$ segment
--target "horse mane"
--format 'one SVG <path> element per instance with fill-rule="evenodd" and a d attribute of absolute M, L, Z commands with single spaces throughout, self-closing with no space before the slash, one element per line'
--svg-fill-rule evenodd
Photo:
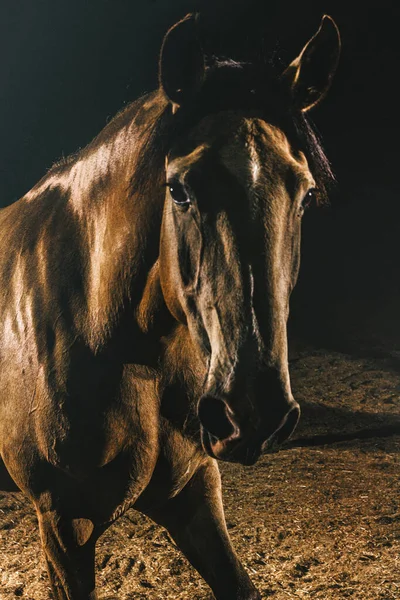
<path fill-rule="evenodd" d="M 331 165 L 324 151 L 319 134 L 311 121 L 306 117 L 305 113 L 299 111 L 293 117 L 294 125 L 296 129 L 297 135 L 304 150 L 311 171 L 314 177 L 316 183 L 316 187 L 318 192 L 317 197 L 318 204 L 326 204 L 328 201 L 328 193 L 331 187 L 336 181 Z"/>
<path fill-rule="evenodd" d="M 250 62 L 242 62 L 226 58 L 212 57 L 208 59 L 205 84 L 193 103 L 180 108 L 174 115 L 168 100 L 161 89 L 151 95 L 158 103 L 159 109 L 145 125 L 145 139 L 138 158 L 137 167 L 131 181 L 132 193 L 148 194 L 154 181 L 154 174 L 164 169 L 165 158 L 177 137 L 187 131 L 207 115 L 227 110 L 258 110 L 264 114 L 267 121 L 278 126 L 287 134 L 290 141 L 297 148 L 304 152 L 317 186 L 319 204 L 327 201 L 328 190 L 335 180 L 330 163 L 324 152 L 319 135 L 312 123 L 304 113 L 292 106 L 289 91 L 278 74 L 276 58 L 257 64 Z M 141 101 L 148 100 L 148 96 L 144 96 Z"/>

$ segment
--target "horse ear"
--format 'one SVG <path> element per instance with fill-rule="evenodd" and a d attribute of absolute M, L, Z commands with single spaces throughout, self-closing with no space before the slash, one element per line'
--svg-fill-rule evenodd
<path fill-rule="evenodd" d="M 159 84 L 173 105 L 175 110 L 199 90 L 203 82 L 205 74 L 205 63 L 203 51 L 199 41 L 197 32 L 196 15 L 188 14 L 185 18 L 174 25 L 166 34 L 162 44 L 159 63 Z"/>
<path fill-rule="evenodd" d="M 327 92 L 331 84 L 339 59 L 341 44 L 339 31 L 333 19 L 329 16 L 325 15 L 316 34 L 309 40 L 298 57 L 288 67 L 283 74 L 283 79 L 287 81 L 290 87 L 294 104 L 304 112 L 308 111 L 320 102 Z"/>

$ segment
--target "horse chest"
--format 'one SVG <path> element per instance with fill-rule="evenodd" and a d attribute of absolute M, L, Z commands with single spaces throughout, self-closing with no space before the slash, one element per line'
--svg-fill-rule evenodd
<path fill-rule="evenodd" d="M 200 466 L 211 459 L 205 454 L 200 445 L 180 431 L 163 422 L 159 451 L 154 470 L 146 488 L 136 502 L 135 508 L 145 511 L 161 505 L 178 494 L 186 485 Z"/>
<path fill-rule="evenodd" d="M 139 465 L 146 465 L 145 469 L 151 469 L 158 446 L 158 431 L 159 427 L 158 400 L 156 389 L 156 381 L 154 377 L 133 377 L 131 365 L 122 369 L 121 376 L 112 389 L 94 389 L 84 403 L 77 400 L 74 405 L 64 406 L 64 413 L 67 417 L 68 425 L 66 438 L 58 440 L 59 455 L 63 454 L 68 461 L 72 455 L 76 458 L 80 467 L 84 464 L 87 469 L 103 467 L 113 462 L 120 453 L 127 451 L 132 458 L 132 463 Z M 135 465 L 132 470 L 136 472 Z"/>

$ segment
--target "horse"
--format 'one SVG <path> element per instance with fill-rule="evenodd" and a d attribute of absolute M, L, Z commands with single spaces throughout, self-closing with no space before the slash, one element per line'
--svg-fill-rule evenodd
<path fill-rule="evenodd" d="M 159 62 L 159 88 L 128 105 L 80 152 L 55 164 L 25 196 L 0 212 L 0 456 L 10 476 L 36 509 L 42 545 L 53 596 L 57 600 L 95 600 L 95 545 L 100 535 L 130 507 L 142 512 L 164 527 L 210 587 L 217 600 L 253 600 L 261 598 L 232 547 L 224 518 L 218 460 L 253 465 L 262 453 L 290 438 L 301 412 L 291 392 L 287 348 L 289 298 L 299 271 L 301 219 L 309 203 L 322 201 L 332 176 L 329 163 L 306 115 L 325 96 L 337 67 L 341 41 L 334 21 L 328 15 L 296 59 L 279 74 L 272 66 L 204 56 L 196 16 L 190 14 L 173 26 L 163 38 Z"/>

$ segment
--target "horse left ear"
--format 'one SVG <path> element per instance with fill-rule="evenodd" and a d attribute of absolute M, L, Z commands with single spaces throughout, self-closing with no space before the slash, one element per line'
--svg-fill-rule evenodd
<path fill-rule="evenodd" d="M 159 63 L 159 84 L 172 103 L 174 111 L 199 90 L 203 82 L 205 74 L 205 61 L 203 51 L 198 38 L 196 19 L 196 15 L 188 14 L 185 18 L 174 25 L 166 34 L 162 44 Z"/>
<path fill-rule="evenodd" d="M 333 19 L 329 16 L 325 15 L 316 34 L 307 43 L 300 54 L 289 66 L 282 75 L 283 79 L 287 81 L 290 87 L 294 104 L 304 113 L 317 105 L 326 94 L 331 84 L 339 59 L 341 44 L 339 31 Z"/>

